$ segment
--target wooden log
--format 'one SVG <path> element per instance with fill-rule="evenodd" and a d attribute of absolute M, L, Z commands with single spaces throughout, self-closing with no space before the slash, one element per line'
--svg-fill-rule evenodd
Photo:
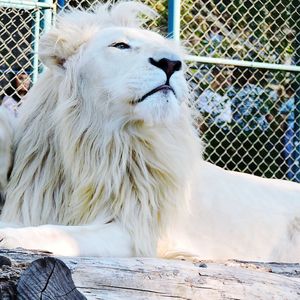
<path fill-rule="evenodd" d="M 76 288 L 72 279 L 70 270 L 65 263 L 60 260 L 53 257 L 44 257 L 33 261 L 27 269 L 22 274 L 17 285 L 18 300 L 30 300 L 53 299 L 76 300 L 84 300 L 86 299 Z"/>
<path fill-rule="evenodd" d="M 82 295 L 76 293 L 76 297 L 84 297 L 88 299 L 124 299 L 128 300 L 143 299 L 252 299 L 300 299 L 300 264 L 287 264 L 232 261 L 219 262 L 207 261 L 192 261 L 169 260 L 146 258 L 94 258 L 90 257 L 82 258 L 72 258 L 65 257 L 61 259 L 71 271 L 75 286 Z M 16 284 L 18 279 L 17 289 L 20 293 L 19 283 L 26 280 L 24 269 L 28 268 L 30 262 L 50 254 L 20 250 L 0 250 L 0 255 L 7 257 L 12 261 L 12 266 L 7 265 L 0 267 L 0 284 Z M 21 299 L 70 299 L 68 298 L 48 298 L 18 298 Z M 3 279 L 3 271 L 12 273 Z M 62 285 L 64 280 L 60 278 Z"/>

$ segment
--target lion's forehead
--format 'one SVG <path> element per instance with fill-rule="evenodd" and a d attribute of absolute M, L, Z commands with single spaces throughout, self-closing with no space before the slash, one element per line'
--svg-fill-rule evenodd
<path fill-rule="evenodd" d="M 131 46 L 135 46 L 152 45 L 156 47 L 167 48 L 175 52 L 179 52 L 180 50 L 178 46 L 172 41 L 165 38 L 161 35 L 155 32 L 143 29 L 136 28 L 120 27 L 110 27 L 106 28 L 103 28 L 96 33 L 94 37 L 91 38 L 92 42 L 97 44 L 104 45 L 108 45 L 114 42 L 126 42 L 131 43 Z"/>

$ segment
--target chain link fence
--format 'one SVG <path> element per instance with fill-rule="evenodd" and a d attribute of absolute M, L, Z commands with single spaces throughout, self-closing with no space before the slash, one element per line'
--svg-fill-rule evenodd
<path fill-rule="evenodd" d="M 10 112 L 17 114 L 17 108 L 22 98 L 27 92 L 33 82 L 37 79 L 38 73 L 42 70 L 42 66 L 38 59 L 38 55 L 39 37 L 43 30 L 51 26 L 53 16 L 56 11 L 56 5 L 51 3 L 29 1 L 9 0 L 0 0 L 0 103 L 7 107 Z"/>
<path fill-rule="evenodd" d="M 290 72 L 288 67 L 281 71 L 281 65 L 295 64 L 300 51 L 299 37 L 300 25 L 300 5 L 299 1 L 281 0 L 251 1 L 183 0 L 181 10 L 181 37 L 191 54 L 202 58 L 203 63 L 207 57 L 214 58 L 210 64 L 190 62 L 190 80 L 196 105 L 203 115 L 203 119 L 199 121 L 199 129 L 206 143 L 205 158 L 210 161 L 228 169 L 250 173 L 266 177 L 272 177 L 300 181 L 299 165 L 300 161 L 299 151 L 300 93 L 299 72 Z M 248 61 L 256 62 L 256 68 L 248 68 Z M 236 60 L 227 64 L 227 57 Z M 269 63 L 276 64 L 269 70 Z"/>
<path fill-rule="evenodd" d="M 246 172 L 262 176 L 300 181 L 300 130 L 300 72 L 294 69 L 288 69 L 290 65 L 299 65 L 300 47 L 300 4 L 294 0 L 181 0 L 180 34 L 182 42 L 192 56 L 188 61 L 188 78 L 191 88 L 191 96 L 196 107 L 203 114 L 198 124 L 199 131 L 205 142 L 205 159 L 227 169 Z M 73 0 L 58 3 L 38 2 L 23 7 L 24 1 L 12 0 L 0 0 L 0 29 L 1 43 L 0 78 L 1 90 L 0 99 L 10 96 L 19 99 L 27 91 L 29 79 L 32 83 L 41 69 L 37 56 L 39 34 L 50 26 L 52 16 L 59 10 L 73 7 L 90 8 L 96 1 Z M 152 28 L 158 28 L 161 33 L 167 35 L 168 0 L 155 1 L 151 0 L 142 0 L 153 8 L 162 16 L 147 25 Z M 19 75 L 23 75 L 23 83 L 17 85 Z M 249 67 L 248 61 L 255 62 L 253 66 Z"/>

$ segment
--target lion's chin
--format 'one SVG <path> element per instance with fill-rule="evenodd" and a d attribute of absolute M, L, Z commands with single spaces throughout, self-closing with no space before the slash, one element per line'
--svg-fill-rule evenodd
<path fill-rule="evenodd" d="M 179 116 L 180 111 L 180 107 L 179 102 L 175 96 L 173 92 L 164 93 L 166 92 L 159 92 L 149 96 L 141 102 L 136 105 L 134 111 L 135 118 L 142 120 L 148 125 L 154 125 L 158 124 L 174 122 Z"/>

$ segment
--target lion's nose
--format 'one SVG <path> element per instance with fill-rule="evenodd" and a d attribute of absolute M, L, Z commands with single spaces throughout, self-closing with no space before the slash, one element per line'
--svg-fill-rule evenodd
<path fill-rule="evenodd" d="M 182 66 L 182 62 L 178 60 L 172 60 L 165 58 L 163 58 L 159 60 L 158 61 L 152 58 L 149 58 L 149 62 L 153 65 L 163 70 L 166 74 L 168 79 L 172 76 L 172 74 L 176 72 L 177 71 L 181 70 Z"/>

